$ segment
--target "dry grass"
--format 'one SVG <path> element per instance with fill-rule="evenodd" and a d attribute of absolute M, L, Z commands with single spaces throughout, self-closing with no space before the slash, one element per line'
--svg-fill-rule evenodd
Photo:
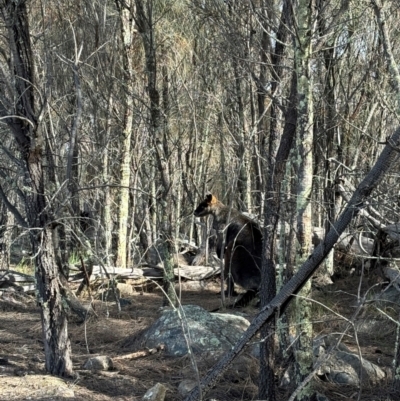
<path fill-rule="evenodd" d="M 124 346 L 127 339 L 138 333 L 157 319 L 162 302 L 161 292 L 155 291 L 151 293 L 136 293 L 127 297 L 131 303 L 123 307 L 120 314 L 113 303 L 95 301 L 95 308 L 98 318 L 93 318 L 85 324 L 78 323 L 72 318 L 69 324 L 74 366 L 77 373 L 77 380 L 63 380 L 46 375 L 44 367 L 40 317 L 34 299 L 28 297 L 12 305 L 0 297 L 0 400 L 67 400 L 72 399 L 80 401 L 140 400 L 148 389 L 158 382 L 168 387 L 166 401 L 176 401 L 182 399 L 177 390 L 179 383 L 184 379 L 194 379 L 195 375 L 189 358 L 168 358 L 161 352 L 132 360 L 118 358 L 132 351 Z M 257 400 L 258 365 L 257 360 L 248 356 L 241 356 L 207 397 L 219 400 Z M 385 322 L 377 332 L 361 332 L 358 336 L 363 355 L 367 359 L 389 369 L 394 350 L 394 337 L 393 324 Z M 315 294 L 316 299 L 347 318 L 351 316 L 358 286 L 358 278 L 342 280 L 327 290 Z M 219 307 L 218 283 L 213 288 L 201 291 L 182 291 L 182 304 L 197 304 L 211 310 Z M 341 332 L 345 322 L 325 308 L 315 305 L 315 333 Z M 332 400 L 357 400 L 358 389 L 333 384 L 317 380 L 315 385 Z M 93 355 L 107 355 L 115 359 L 115 370 L 106 372 L 93 372 L 82 370 L 82 364 Z M 388 384 L 379 388 L 362 388 L 361 400 L 387 401 L 400 399 L 400 395 L 394 393 Z M 211 368 L 216 360 L 199 356 L 196 361 L 202 376 Z M 350 348 L 356 349 L 354 333 L 350 332 L 345 341 Z M 277 398 L 287 401 L 289 394 L 281 390 Z M 251 315 L 255 313 L 255 309 L 248 308 L 245 312 Z M 368 321 L 368 315 L 360 317 Z"/>

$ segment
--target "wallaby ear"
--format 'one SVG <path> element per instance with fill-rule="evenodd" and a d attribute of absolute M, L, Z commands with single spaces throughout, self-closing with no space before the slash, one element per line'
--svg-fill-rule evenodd
<path fill-rule="evenodd" d="M 211 199 L 210 203 L 214 204 L 218 203 L 218 199 L 215 197 L 217 196 L 211 195 Z"/>
<path fill-rule="evenodd" d="M 211 193 L 207 193 L 209 194 L 206 194 L 206 199 L 208 203 L 211 203 L 213 198 L 213 195 Z"/>

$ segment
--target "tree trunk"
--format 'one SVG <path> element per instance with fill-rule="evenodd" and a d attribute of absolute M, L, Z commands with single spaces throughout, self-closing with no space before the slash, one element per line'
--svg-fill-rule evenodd
<path fill-rule="evenodd" d="M 266 305 L 276 296 L 276 243 L 277 231 L 280 213 L 280 199 L 281 183 L 283 179 L 284 168 L 291 146 L 284 146 L 279 130 L 282 114 L 278 102 L 280 102 L 282 90 L 282 83 L 284 71 L 282 65 L 286 42 L 288 34 L 288 24 L 290 17 L 288 2 L 284 1 L 281 18 L 274 50 L 271 53 L 271 73 L 273 80 L 271 91 L 274 95 L 271 107 L 268 149 L 264 149 L 265 170 L 264 179 L 266 186 L 265 192 L 264 223 L 264 237 L 262 265 L 261 294 L 261 307 Z M 260 366 L 259 389 L 259 398 L 272 401 L 276 398 L 274 374 L 275 344 L 275 328 L 273 324 L 263 326 L 261 336 L 264 340 L 260 345 Z M 264 54 L 267 53 L 269 40 L 267 32 L 268 28 L 265 26 L 263 33 Z M 289 102 L 288 112 L 293 106 Z M 263 120 L 264 115 L 260 114 L 259 119 Z M 290 131 L 294 138 L 295 130 Z M 259 113 L 264 113 L 262 106 Z M 289 132 L 285 131 L 285 138 Z M 265 11 L 268 5 L 265 3 Z M 262 60 L 266 55 L 262 55 Z M 264 82 L 265 77 L 261 77 Z"/>
<path fill-rule="evenodd" d="M 134 31 L 134 23 L 130 16 L 134 4 L 130 1 L 129 9 L 118 0 L 116 1 L 119 12 L 121 28 L 121 39 L 123 46 L 122 56 L 124 75 L 124 93 L 123 91 L 125 109 L 124 114 L 123 130 L 121 136 L 121 151 L 120 180 L 119 197 L 117 250 L 116 265 L 123 268 L 127 267 L 127 257 L 129 205 L 131 161 L 131 139 L 133 119 L 133 81 L 134 81 L 132 64 L 133 54 L 132 44 Z"/>
<path fill-rule="evenodd" d="M 33 253 L 37 255 L 35 265 L 35 274 L 38 291 L 38 302 L 41 308 L 41 315 L 44 345 L 45 351 L 45 367 L 48 372 L 55 375 L 64 376 L 70 376 L 73 372 L 73 368 L 71 356 L 71 345 L 68 336 L 68 325 L 67 316 L 64 310 L 62 299 L 62 286 L 60 282 L 58 268 L 55 262 L 55 256 L 53 251 L 52 232 L 50 228 L 46 226 L 39 234 L 31 236 Z"/>
<path fill-rule="evenodd" d="M 104 255 L 105 263 L 107 266 L 111 265 L 112 243 L 112 239 L 113 223 L 111 213 L 111 206 L 112 202 L 111 195 L 111 189 L 107 184 L 104 189 L 103 208 L 102 221 L 104 241 Z M 111 90 L 108 99 L 106 125 L 106 134 L 104 140 L 104 155 L 102 163 L 102 181 L 106 184 L 110 182 L 110 168 L 109 166 L 110 156 L 108 140 L 111 130 L 111 118 L 110 116 L 113 103 L 112 99 Z"/>
<path fill-rule="evenodd" d="M 386 21 L 386 13 L 383 5 L 380 0 L 373 0 L 372 3 L 373 7 L 380 30 L 380 39 L 382 40 L 383 44 L 386 61 L 390 71 L 392 80 L 392 86 L 396 94 L 396 110 L 399 111 L 400 107 L 400 73 L 396 59 L 394 57 L 392 50 L 392 46 Z M 399 335 L 397 335 L 395 348 L 395 354 L 393 366 L 393 384 L 395 389 L 400 390 L 400 356 Z M 395 149 L 399 152 L 399 145 L 395 143 L 396 142 L 387 138 L 387 144 Z M 400 333 L 398 329 L 396 333 Z"/>
<path fill-rule="evenodd" d="M 27 223 L 35 259 L 35 266 L 38 294 L 38 302 L 41 307 L 41 312 L 46 369 L 49 373 L 63 376 L 72 374 L 71 346 L 68 337 L 68 328 L 67 317 L 61 298 L 61 287 L 58 268 L 53 247 L 51 209 L 47 204 L 44 192 L 45 184 L 45 177 L 42 164 L 42 155 L 46 150 L 35 110 L 35 102 L 34 65 L 30 39 L 26 2 L 20 2 L 4 1 L 2 5 L 2 14 L 9 29 L 9 40 L 14 69 L 9 72 L 13 75 L 15 103 L 10 102 L 14 108 L 13 116 L 8 116 L 6 110 L 0 108 L 0 112 L 13 134 L 20 151 L 21 161 L 24 171 L 25 204 Z M 15 212 L 15 208 L 11 207 L 11 211 Z M 22 214 L 17 214 L 20 219 Z"/>
<path fill-rule="evenodd" d="M 152 137 L 161 185 L 160 200 L 160 204 L 161 208 L 160 213 L 162 217 L 160 237 L 161 237 L 161 253 L 164 263 L 164 293 L 166 297 L 163 304 L 168 304 L 177 305 L 177 300 L 174 285 L 173 263 L 172 256 L 174 252 L 174 248 L 172 242 L 172 235 L 173 231 L 171 219 L 173 215 L 173 206 L 171 193 L 172 189 L 171 187 L 172 183 L 170 171 L 169 148 L 167 133 L 167 109 L 161 115 L 161 107 L 160 92 L 158 88 L 157 81 L 158 68 L 156 50 L 156 35 L 153 16 L 154 6 L 153 0 L 135 0 L 136 8 L 136 13 L 134 16 L 139 32 L 142 38 L 146 61 L 147 85 L 149 99 L 150 103 L 149 107 L 150 111 L 150 130 Z M 168 104 L 169 99 L 168 86 L 168 71 L 165 70 L 163 80 L 163 95 L 164 107 Z"/>
<path fill-rule="evenodd" d="M 0 206 L 0 269 L 5 270 L 9 268 L 10 258 L 11 231 L 10 227 L 13 225 L 9 224 L 9 220 L 11 220 L 12 216 L 8 210 L 5 204 L 2 202 Z"/>
<path fill-rule="evenodd" d="M 298 241 L 297 254 L 297 266 L 301 266 L 311 253 L 312 225 L 311 195 L 313 174 L 313 116 L 311 60 L 312 55 L 313 13 L 314 5 L 312 0 L 299 0 L 297 16 L 297 37 L 295 53 L 297 79 L 298 87 L 298 128 L 294 159 L 295 169 L 297 173 L 297 187 L 296 191 L 297 203 L 296 207 L 297 223 L 297 237 Z M 296 341 L 294 354 L 296 362 L 295 367 L 295 381 L 298 386 L 311 371 L 313 362 L 312 341 L 311 305 L 307 299 L 311 292 L 311 282 L 309 280 L 299 292 L 299 296 L 296 300 L 293 313 L 295 332 Z M 312 393 L 311 384 L 307 384 L 297 396 L 297 400 L 308 400 Z"/>

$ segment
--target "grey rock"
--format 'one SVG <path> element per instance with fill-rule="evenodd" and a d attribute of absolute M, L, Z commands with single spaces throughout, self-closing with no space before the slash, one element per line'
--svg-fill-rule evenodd
<path fill-rule="evenodd" d="M 356 330 L 359 335 L 363 335 L 370 336 L 374 332 L 379 338 L 383 340 L 392 333 L 396 330 L 397 326 L 395 322 L 384 317 L 372 318 L 367 317 L 358 319 L 354 323 L 354 330 Z M 386 302 L 386 305 L 382 305 L 383 309 L 387 309 L 385 308 L 389 305 Z M 394 308 L 394 310 L 399 310 L 398 308 Z M 390 307 L 394 306 L 392 303 Z"/>
<path fill-rule="evenodd" d="M 400 292 L 393 286 L 391 286 L 376 294 L 375 298 L 379 305 L 386 306 L 389 304 L 392 306 L 392 304 L 400 305 Z"/>
<path fill-rule="evenodd" d="M 83 369 L 90 370 L 109 370 L 113 369 L 113 362 L 111 358 L 107 356 L 95 356 L 97 357 L 90 358 L 87 360 L 83 366 Z"/>
<path fill-rule="evenodd" d="M 373 384 L 377 384 L 385 378 L 385 373 L 381 368 L 361 357 L 356 353 L 351 352 L 344 344 L 340 344 L 337 348 L 333 350 L 329 358 L 318 368 L 318 375 L 324 375 L 329 381 L 340 384 L 359 385 L 361 381 Z M 314 342 L 314 357 L 323 356 L 329 346 L 334 345 L 336 339 L 328 336 L 316 338 Z"/>
<path fill-rule="evenodd" d="M 197 382 L 193 380 L 189 379 L 185 379 L 180 383 L 178 387 L 178 391 L 181 396 L 185 396 L 189 394 L 197 384 Z"/>
<path fill-rule="evenodd" d="M 167 388 L 162 384 L 158 383 L 155 385 L 146 392 L 142 399 L 142 401 L 164 401 Z"/>
<path fill-rule="evenodd" d="M 155 348 L 161 344 L 163 344 L 167 355 L 174 356 L 185 356 L 188 352 L 187 340 L 189 342 L 192 352 L 196 354 L 208 353 L 213 354 L 230 350 L 250 324 L 248 320 L 243 317 L 229 314 L 210 313 L 199 306 L 193 305 L 187 305 L 177 310 L 164 310 L 161 317 L 149 328 L 143 333 L 140 343 L 140 347 Z M 182 327 L 183 325 L 186 335 L 186 340 L 185 338 Z"/>

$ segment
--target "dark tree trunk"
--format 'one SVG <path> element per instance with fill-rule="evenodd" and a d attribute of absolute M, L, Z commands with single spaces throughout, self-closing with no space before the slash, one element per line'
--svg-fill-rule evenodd
<path fill-rule="evenodd" d="M 35 275 L 38 289 L 38 299 L 41 310 L 41 315 L 45 355 L 45 366 L 47 371 L 55 375 L 64 376 L 72 375 L 73 371 L 71 356 L 71 348 L 70 341 L 68 337 L 68 324 L 67 317 L 62 304 L 61 286 L 57 264 L 55 262 L 55 256 L 53 251 L 52 236 L 52 232 L 50 228 L 44 228 L 38 236 L 32 236 L 33 253 L 38 255 L 35 260 L 36 262 L 36 271 Z"/>
<path fill-rule="evenodd" d="M 261 307 L 266 305 L 276 296 L 276 270 L 275 266 L 276 252 L 275 248 L 277 229 L 280 216 L 280 198 L 281 184 L 284 174 L 284 167 L 289 155 L 295 133 L 295 125 L 292 120 L 293 116 L 297 117 L 295 110 L 294 92 L 296 87 L 294 78 L 289 105 L 285 116 L 287 120 L 282 138 L 279 134 L 280 107 L 277 103 L 280 98 L 277 92 L 281 90 L 280 86 L 284 74 L 282 63 L 285 48 L 284 44 L 288 35 L 287 26 L 289 17 L 288 2 L 285 2 L 282 12 L 281 24 L 278 31 L 278 39 L 273 53 L 271 57 L 271 65 L 273 80 L 272 92 L 276 96 L 271 106 L 271 118 L 268 149 L 265 153 L 266 167 L 264 176 L 266 184 L 264 212 L 264 239 L 262 264 L 261 297 Z M 259 398 L 272 401 L 276 399 L 275 391 L 274 368 L 275 350 L 274 343 L 275 328 L 273 322 L 261 328 L 261 337 L 264 341 L 260 344 L 260 366 L 259 389 Z"/>
<path fill-rule="evenodd" d="M 152 135 L 159 175 L 161 180 L 162 188 L 160 192 L 161 208 L 160 213 L 162 217 L 161 226 L 161 235 L 163 242 L 161 245 L 161 255 L 163 256 L 164 268 L 164 291 L 166 296 L 164 300 L 165 305 L 170 304 L 177 305 L 177 299 L 174 287 L 174 282 L 173 261 L 172 256 L 174 252 L 172 244 L 172 220 L 173 212 L 172 193 L 173 191 L 170 171 L 169 158 L 170 156 L 167 126 L 167 120 L 168 110 L 166 109 L 161 114 L 161 100 L 160 91 L 157 85 L 157 75 L 159 71 L 157 63 L 155 29 L 153 17 L 153 9 L 154 3 L 150 0 L 135 0 L 136 10 L 134 17 L 138 30 L 141 35 L 145 53 L 148 90 L 150 117 L 150 130 Z M 168 87 L 168 73 L 165 69 L 163 80 L 163 90 L 162 95 L 163 105 L 167 109 L 169 100 Z"/>
<path fill-rule="evenodd" d="M 11 114 L 0 105 L 0 114 L 8 125 L 19 148 L 23 173 L 25 209 L 25 214 L 18 211 L 7 199 L 3 199 L 9 209 L 29 232 L 34 257 L 38 294 L 38 302 L 41 307 L 41 311 L 46 370 L 50 373 L 63 376 L 72 374 L 71 348 L 67 328 L 67 317 L 61 299 L 61 287 L 52 239 L 51 208 L 46 204 L 45 187 L 42 154 L 45 150 L 44 138 L 42 137 L 35 110 L 34 87 L 34 67 L 27 13 L 26 2 L 13 2 L 8 0 L 1 3 L 2 16 L 8 28 L 11 57 L 10 72 L 13 76 L 14 87 L 12 97 L 17 100 L 14 103 L 9 99 L 14 109 Z M 27 221 L 21 221 L 25 215 Z"/>
<path fill-rule="evenodd" d="M 10 234 L 10 230 L 8 226 L 9 218 L 9 213 L 5 204 L 1 202 L 0 207 L 0 269 L 8 269 L 10 260 L 10 252 L 9 245 L 11 238 Z"/>

